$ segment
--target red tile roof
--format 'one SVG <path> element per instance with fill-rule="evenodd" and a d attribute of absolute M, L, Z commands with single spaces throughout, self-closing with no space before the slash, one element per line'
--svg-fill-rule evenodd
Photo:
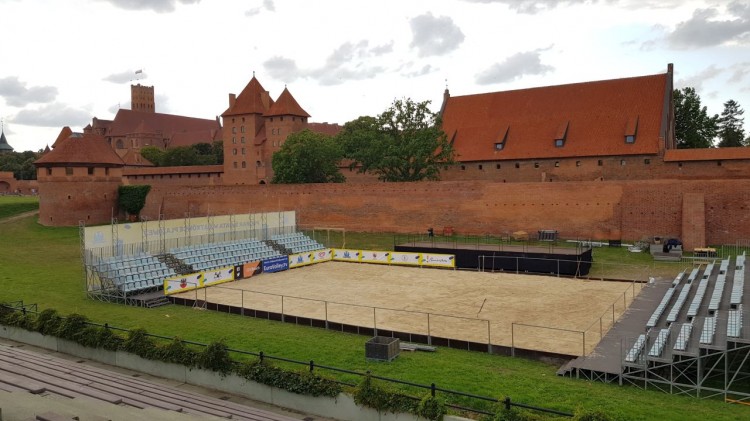
<path fill-rule="evenodd" d="M 65 139 L 69 138 L 73 133 L 69 126 L 64 126 L 61 130 L 58 136 L 52 145 L 52 148 L 55 148 L 58 144 L 60 142 Z"/>
<path fill-rule="evenodd" d="M 750 147 L 729 147 L 727 148 L 684 149 L 672 149 L 665 151 L 664 158 L 664 162 L 695 161 L 726 160 L 731 160 L 750 159 Z"/>
<path fill-rule="evenodd" d="M 204 119 L 175 115 L 159 113 L 142 112 L 125 109 L 119 109 L 112 123 L 107 131 L 107 136 L 119 137 L 134 133 L 154 133 L 159 132 L 163 137 L 167 138 L 177 133 L 201 131 L 220 130 L 221 128 L 218 122 L 213 119 Z M 142 132 L 139 130 L 149 130 L 146 132 Z"/>
<path fill-rule="evenodd" d="M 449 97 L 444 105 L 443 128 L 449 139 L 453 139 L 458 161 L 498 160 L 645 154 L 658 154 L 663 145 L 661 124 L 667 88 L 671 73 L 646 76 L 461 96 Z M 637 125 L 636 142 L 626 144 L 624 136 Z M 565 138 L 563 147 L 555 147 L 554 139 L 563 134 Z M 501 151 L 494 144 L 501 143 L 506 139 Z"/>
<path fill-rule="evenodd" d="M 133 167 L 153 167 L 154 165 L 152 162 L 145 158 L 141 155 L 140 151 L 133 149 L 127 149 L 125 153 L 121 157 L 126 166 Z M 118 152 L 118 156 L 120 155 Z"/>
<path fill-rule="evenodd" d="M 86 133 L 82 135 L 73 134 L 69 137 L 58 142 L 56 148 L 45 154 L 33 163 L 38 166 L 96 166 L 119 167 L 124 165 L 123 161 L 108 144 L 105 137 L 91 133 Z"/>
<path fill-rule="evenodd" d="M 304 117 L 310 117 L 310 115 L 300 106 L 286 87 L 277 99 L 264 114 L 264 116 L 275 116 L 288 115 Z"/>
<path fill-rule="evenodd" d="M 322 123 L 308 123 L 307 128 L 312 131 L 330 136 L 335 136 L 344 128 L 340 125 L 335 123 L 329 123 L 326 122 Z"/>
<path fill-rule="evenodd" d="M 271 104 L 264 103 L 263 98 L 268 95 L 257 79 L 254 76 L 239 95 L 234 102 L 222 115 L 223 116 L 246 114 L 262 114 L 266 112 Z"/>
<path fill-rule="evenodd" d="M 202 130 L 198 131 L 176 133 L 172 135 L 168 142 L 168 147 L 177 147 L 190 146 L 199 143 L 206 143 L 211 144 L 217 140 L 221 140 L 221 136 L 218 130 Z"/>

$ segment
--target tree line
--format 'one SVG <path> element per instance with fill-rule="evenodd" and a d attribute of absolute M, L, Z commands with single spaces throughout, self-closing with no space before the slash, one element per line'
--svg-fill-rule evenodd
<path fill-rule="evenodd" d="M 709 115 L 706 107 L 701 105 L 700 97 L 692 87 L 686 87 L 681 90 L 674 90 L 673 98 L 675 118 L 675 136 L 678 148 L 742 147 L 750 146 L 750 136 L 746 138 L 743 126 L 743 120 L 744 109 L 734 100 L 730 99 L 724 103 L 724 109 L 721 114 Z"/>

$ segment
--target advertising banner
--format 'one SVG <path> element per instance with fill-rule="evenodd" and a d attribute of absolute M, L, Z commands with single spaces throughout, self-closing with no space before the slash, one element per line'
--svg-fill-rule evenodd
<path fill-rule="evenodd" d="M 282 256 L 262 261 L 262 271 L 266 273 L 270 273 L 282 271 L 289 269 L 289 260 L 287 256 Z"/>
<path fill-rule="evenodd" d="M 390 252 L 380 251 L 367 251 L 363 250 L 360 251 L 361 255 L 361 262 L 370 263 L 388 264 L 390 260 Z"/>
<path fill-rule="evenodd" d="M 235 279 L 243 279 L 249 278 L 262 272 L 262 267 L 260 261 L 246 263 L 240 266 L 242 273 L 242 278 L 237 278 L 237 270 L 235 274 Z"/>
<path fill-rule="evenodd" d="M 360 262 L 361 254 L 359 250 L 347 249 L 333 249 L 333 260 L 341 261 L 356 262 Z"/>
<path fill-rule="evenodd" d="M 314 263 L 314 252 L 305 252 L 301 253 L 289 255 L 289 268 L 293 268 L 308 265 Z"/>
<path fill-rule="evenodd" d="M 165 295 L 173 294 L 193 290 L 202 287 L 203 283 L 203 273 L 194 273 L 192 274 L 175 276 L 164 279 L 164 291 Z"/>
<path fill-rule="evenodd" d="M 396 252 L 391 252 L 390 264 L 401 265 L 420 266 L 421 262 L 421 257 L 420 253 Z"/>
<path fill-rule="evenodd" d="M 333 253 L 332 249 L 324 249 L 322 250 L 317 250 L 313 252 L 311 252 L 315 255 L 313 257 L 315 262 L 322 262 L 329 261 L 333 259 Z"/>
<path fill-rule="evenodd" d="M 206 287 L 216 285 L 234 280 L 234 266 L 230 266 L 209 271 L 205 271 L 204 274 L 203 284 L 205 288 Z"/>
<path fill-rule="evenodd" d="M 422 266 L 446 267 L 455 268 L 455 256 L 446 254 L 422 254 Z"/>

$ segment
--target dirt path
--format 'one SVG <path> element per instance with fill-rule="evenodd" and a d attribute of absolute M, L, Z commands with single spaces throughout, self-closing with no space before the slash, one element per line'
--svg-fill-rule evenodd
<path fill-rule="evenodd" d="M 36 215 L 39 213 L 39 209 L 15 215 L 5 218 L 0 218 L 0 224 L 12 222 L 21 219 L 31 216 Z"/>

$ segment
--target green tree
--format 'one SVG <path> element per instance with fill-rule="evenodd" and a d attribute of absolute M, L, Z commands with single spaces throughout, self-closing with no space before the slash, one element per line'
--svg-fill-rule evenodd
<path fill-rule="evenodd" d="M 675 135 L 678 148 L 707 148 L 713 146 L 713 142 L 717 134 L 718 115 L 709 116 L 705 106 L 701 107 L 700 98 L 693 87 L 686 87 L 681 90 L 675 90 L 673 98 L 675 117 Z"/>
<path fill-rule="evenodd" d="M 223 164 L 224 160 L 223 142 L 221 141 L 214 141 L 212 145 L 212 152 L 210 152 L 214 155 L 215 159 L 215 164 Z"/>
<path fill-rule="evenodd" d="M 124 185 L 118 187 L 118 202 L 120 207 L 133 217 L 137 218 L 140 212 L 145 205 L 146 198 L 151 188 L 151 185 Z"/>
<path fill-rule="evenodd" d="M 33 164 L 41 155 L 41 152 L 26 151 L 22 152 L 8 152 L 0 153 L 0 171 L 4 171 L 13 172 L 15 180 L 32 180 L 36 179 L 36 169 Z"/>
<path fill-rule="evenodd" d="M 394 100 L 392 105 L 377 117 L 361 117 L 346 124 L 338 137 L 344 147 L 345 157 L 353 161 L 352 167 L 359 166 L 359 172 L 367 172 L 377 175 L 378 179 L 391 182 L 404 181 L 438 180 L 441 170 L 455 163 L 453 147 L 442 130 L 440 117 L 428 109 L 429 101 L 415 102 L 410 99 Z"/>
<path fill-rule="evenodd" d="M 338 163 L 342 157 L 342 152 L 335 138 L 307 130 L 289 135 L 279 150 L 273 154 L 272 165 L 274 172 L 272 183 L 286 184 L 301 183 L 319 183 L 342 182 L 346 180 L 339 170 Z"/>
<path fill-rule="evenodd" d="M 749 145 L 744 137 L 745 135 L 743 125 L 744 119 L 741 117 L 745 112 L 735 100 L 730 100 L 724 103 L 724 109 L 718 123 L 719 147 L 739 147 Z"/>
<path fill-rule="evenodd" d="M 152 163 L 156 166 L 163 166 L 164 151 L 157 147 L 153 146 L 147 146 L 142 148 L 141 148 L 140 152 L 142 157 L 143 157 Z"/>

